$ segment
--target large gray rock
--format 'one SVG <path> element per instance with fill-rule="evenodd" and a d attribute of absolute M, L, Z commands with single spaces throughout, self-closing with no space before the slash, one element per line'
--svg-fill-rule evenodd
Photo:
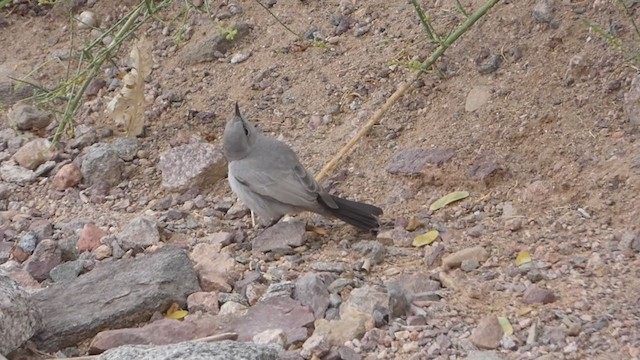
<path fill-rule="evenodd" d="M 129 327 L 146 320 L 156 311 L 165 311 L 174 301 L 186 307 L 186 299 L 189 294 L 200 291 L 196 274 L 186 252 L 169 246 L 157 253 L 138 258 L 116 261 L 100 266 L 70 282 L 49 287 L 34 295 L 35 304 L 43 314 L 43 330 L 33 338 L 39 349 L 47 351 L 56 351 L 91 337 L 106 328 L 113 329 Z"/>
<path fill-rule="evenodd" d="M 20 166 L 5 162 L 5 163 L 0 166 L 0 177 L 5 181 L 9 183 L 14 183 L 23 185 L 35 181 L 37 177 L 36 173 L 34 171 L 24 168 Z"/>
<path fill-rule="evenodd" d="M 157 165 L 162 174 L 162 186 L 172 191 L 185 191 L 194 186 L 205 187 L 227 176 L 227 162 L 221 147 L 207 143 L 191 143 L 173 148 L 161 155 L 160 159 Z"/>
<path fill-rule="evenodd" d="M 15 281 L 4 271 L 0 269 L 0 357 L 16 349 L 35 334 L 39 330 L 41 323 L 41 319 L 39 309 L 34 304 L 27 293 L 21 289 Z"/>
<path fill-rule="evenodd" d="M 305 305 L 309 306 L 313 311 L 316 319 L 324 318 L 325 313 L 330 303 L 328 287 L 322 276 L 314 273 L 307 273 L 296 281 L 295 288 L 295 298 Z"/>
<path fill-rule="evenodd" d="M 143 249 L 149 246 L 158 244 L 160 240 L 160 234 L 156 223 L 152 220 L 141 217 L 136 217 L 129 222 L 123 230 L 122 232 L 117 235 L 118 243 L 125 251 L 131 249 Z"/>
<path fill-rule="evenodd" d="M 52 119 L 51 113 L 40 110 L 33 106 L 25 104 L 16 104 L 7 115 L 10 125 L 20 130 L 36 130 L 46 128 L 51 123 Z"/>
<path fill-rule="evenodd" d="M 195 342 L 186 342 L 177 344 L 151 347 L 153 346 L 124 346 L 107 351 L 99 356 L 96 360 L 177 360 L 181 359 L 198 360 L 274 360 L 278 359 L 282 349 L 276 345 L 259 345 L 250 343 L 246 343 L 227 341 L 215 343 Z"/>
<path fill-rule="evenodd" d="M 82 177 L 91 185 L 98 181 L 103 181 L 112 186 L 117 185 L 123 178 L 124 163 L 115 150 L 109 144 L 99 143 L 89 147 L 86 154 L 83 159 L 81 167 Z"/>

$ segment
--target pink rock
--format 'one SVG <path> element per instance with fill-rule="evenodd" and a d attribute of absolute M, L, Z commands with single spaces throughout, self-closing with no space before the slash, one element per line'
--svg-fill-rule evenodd
<path fill-rule="evenodd" d="M 61 250 L 55 241 L 50 239 L 43 239 L 37 246 L 33 254 L 25 262 L 23 267 L 35 280 L 42 281 L 48 278 L 50 270 L 61 263 Z"/>
<path fill-rule="evenodd" d="M 196 264 L 195 268 L 198 274 L 202 290 L 207 291 L 214 291 L 231 292 L 232 288 L 231 283 L 233 283 L 232 274 L 234 271 L 235 261 L 227 252 L 220 252 L 220 244 L 212 244 L 202 243 L 195 246 L 190 255 L 192 259 Z"/>
<path fill-rule="evenodd" d="M 188 296 L 187 300 L 188 308 L 191 313 L 195 313 L 199 311 L 213 315 L 219 314 L 219 307 L 217 293 L 213 292 L 197 292 Z"/>
<path fill-rule="evenodd" d="M 40 282 L 39 284 L 26 270 L 19 268 L 14 268 L 9 271 L 9 276 L 15 280 L 19 285 L 26 288 L 37 289 L 41 288 Z"/>
<path fill-rule="evenodd" d="M 95 225 L 91 223 L 87 223 L 83 228 L 80 233 L 79 238 L 76 244 L 79 252 L 92 251 L 98 248 L 101 244 L 100 239 L 106 235 L 106 232 Z"/>
<path fill-rule="evenodd" d="M 480 320 L 477 326 L 473 331 L 470 340 L 473 344 L 482 349 L 496 349 L 500 345 L 500 341 L 503 336 L 503 331 L 496 316 L 488 316 Z"/>
<path fill-rule="evenodd" d="M 533 304 L 537 303 L 546 304 L 556 301 L 556 297 L 554 293 L 550 290 L 538 287 L 534 285 L 530 285 L 525 291 L 522 298 L 522 302 L 526 304 Z"/>
<path fill-rule="evenodd" d="M 61 191 L 71 187 L 75 186 L 80 182 L 82 178 L 82 174 L 80 170 L 76 164 L 71 163 L 61 167 L 54 177 L 52 183 L 54 188 Z"/>
<path fill-rule="evenodd" d="M 225 327 L 224 323 L 228 321 L 225 317 L 209 316 L 188 316 L 184 321 L 169 319 L 162 319 L 138 328 L 130 328 L 102 331 L 95 336 L 90 346 L 89 352 L 93 354 L 100 353 L 109 349 L 125 345 L 143 345 L 147 344 L 162 345 L 176 343 L 195 339 L 213 335 L 219 333 L 225 332 Z"/>
<path fill-rule="evenodd" d="M 233 330 L 239 334 L 238 341 L 251 341 L 254 336 L 266 330 L 275 329 L 281 329 L 286 335 L 287 347 L 295 343 L 305 341 L 308 337 L 308 327 L 314 323 L 315 317 L 309 308 L 301 304 L 295 300 L 285 296 L 280 296 L 267 299 L 258 303 L 250 308 L 246 314 L 235 321 L 230 325 Z"/>

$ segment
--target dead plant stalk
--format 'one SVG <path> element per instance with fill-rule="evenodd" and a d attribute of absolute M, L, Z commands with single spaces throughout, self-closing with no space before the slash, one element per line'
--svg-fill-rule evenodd
<path fill-rule="evenodd" d="M 350 154 L 359 140 L 369 133 L 372 128 L 377 124 L 383 116 L 407 91 L 413 82 L 417 80 L 422 74 L 432 66 L 457 39 L 467 31 L 495 5 L 501 0 L 488 0 L 485 4 L 467 18 L 458 28 L 445 39 L 440 44 L 432 54 L 421 66 L 418 72 L 411 77 L 407 82 L 400 83 L 397 89 L 377 111 L 373 115 L 350 141 L 344 146 L 340 150 L 321 170 L 316 177 L 319 182 L 326 178 L 331 171 L 335 168 L 342 158 Z"/>

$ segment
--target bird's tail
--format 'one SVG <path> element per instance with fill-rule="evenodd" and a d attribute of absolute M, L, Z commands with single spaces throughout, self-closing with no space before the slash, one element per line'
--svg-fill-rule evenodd
<path fill-rule="evenodd" d="M 331 195 L 332 198 L 338 207 L 336 208 L 332 208 L 320 201 L 326 211 L 331 215 L 347 223 L 364 230 L 370 231 L 379 228 L 379 223 L 378 216 L 383 213 L 382 209 L 378 207 L 369 204 L 353 201 L 335 196 Z"/>

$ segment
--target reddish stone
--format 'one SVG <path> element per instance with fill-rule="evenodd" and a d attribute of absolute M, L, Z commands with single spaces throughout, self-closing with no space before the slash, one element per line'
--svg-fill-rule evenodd
<path fill-rule="evenodd" d="M 15 246 L 17 247 L 14 247 L 12 253 L 13 259 L 14 259 L 19 262 L 22 263 L 28 259 L 30 255 L 30 254 L 26 252 L 21 248 L 19 246 Z"/>
<path fill-rule="evenodd" d="M 80 182 L 82 178 L 82 174 L 80 170 L 76 164 L 71 163 L 61 167 L 54 177 L 52 183 L 54 188 L 61 191 L 76 185 Z"/>
<path fill-rule="evenodd" d="M 50 239 L 43 239 L 37 246 L 34 252 L 24 264 L 24 268 L 36 280 L 41 281 L 48 278 L 50 270 L 61 263 L 62 257 L 62 253 L 56 242 Z"/>
<path fill-rule="evenodd" d="M 83 228 L 80 233 L 79 238 L 76 245 L 79 252 L 92 251 L 98 248 L 101 244 L 100 239 L 106 235 L 106 232 L 95 225 L 91 223 L 87 223 Z"/>

